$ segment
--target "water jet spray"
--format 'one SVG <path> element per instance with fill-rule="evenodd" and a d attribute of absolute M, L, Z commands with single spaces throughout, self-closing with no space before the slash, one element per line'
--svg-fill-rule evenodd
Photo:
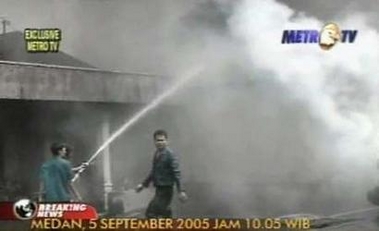
<path fill-rule="evenodd" d="M 99 154 L 119 136 L 137 122 L 145 115 L 153 109 L 159 105 L 167 98 L 172 95 L 176 92 L 182 87 L 191 79 L 198 75 L 203 68 L 198 67 L 193 69 L 185 74 L 170 87 L 151 102 L 135 114 L 131 119 L 127 121 L 107 139 L 97 150 L 84 164 L 88 165 L 94 161 Z M 86 169 L 83 168 L 77 172 L 71 182 L 75 182 L 83 171 Z"/>

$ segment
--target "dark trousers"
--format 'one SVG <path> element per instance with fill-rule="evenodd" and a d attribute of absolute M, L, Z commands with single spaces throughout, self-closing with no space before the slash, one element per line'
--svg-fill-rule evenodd
<path fill-rule="evenodd" d="M 149 204 L 147 209 L 146 212 L 146 218 L 171 218 L 172 216 L 172 212 L 170 206 L 172 200 L 173 194 L 173 186 L 156 186 L 155 196 L 154 197 Z"/>

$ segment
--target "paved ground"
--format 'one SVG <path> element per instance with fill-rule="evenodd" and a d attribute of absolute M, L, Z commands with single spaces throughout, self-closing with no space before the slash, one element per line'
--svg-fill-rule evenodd
<path fill-rule="evenodd" d="M 338 214 L 331 216 L 323 218 L 315 219 L 313 223 L 314 230 L 333 231 L 379 231 L 379 207 L 372 207 L 370 208 L 353 211 L 342 214 Z"/>

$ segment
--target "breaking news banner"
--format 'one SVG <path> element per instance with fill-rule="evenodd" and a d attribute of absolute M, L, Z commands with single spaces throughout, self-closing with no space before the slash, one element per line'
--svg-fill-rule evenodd
<path fill-rule="evenodd" d="M 22 199 L 14 203 L 10 202 L 0 202 L 0 220 L 20 220 L 30 222 L 30 230 L 311 230 L 311 220 L 306 218 L 248 218 L 244 219 L 200 218 L 179 218 L 175 219 L 161 218 L 146 219 L 132 218 L 99 218 L 97 212 L 94 207 L 84 203 L 37 203 L 27 199 Z"/>
<path fill-rule="evenodd" d="M 64 219 L 68 220 L 75 219 L 82 219 L 86 220 L 93 219 L 98 219 L 98 215 L 96 209 L 90 205 L 83 203 L 37 203 L 28 199 L 22 199 L 16 202 L 0 202 L 0 220 L 15 220 L 50 219 Z"/>

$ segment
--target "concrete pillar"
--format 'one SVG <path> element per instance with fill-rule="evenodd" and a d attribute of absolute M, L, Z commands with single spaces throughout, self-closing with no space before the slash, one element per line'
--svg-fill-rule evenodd
<path fill-rule="evenodd" d="M 110 150 L 108 146 L 107 148 L 105 148 L 102 155 L 103 157 L 103 165 L 104 193 L 104 207 L 105 211 L 108 211 L 109 207 L 108 200 L 109 202 L 109 193 L 113 190 L 113 186 L 111 178 L 111 167 L 110 154 Z M 102 124 L 101 134 L 102 138 L 102 142 L 105 142 L 110 136 L 110 127 L 109 120 L 108 116 L 104 116 Z"/>

